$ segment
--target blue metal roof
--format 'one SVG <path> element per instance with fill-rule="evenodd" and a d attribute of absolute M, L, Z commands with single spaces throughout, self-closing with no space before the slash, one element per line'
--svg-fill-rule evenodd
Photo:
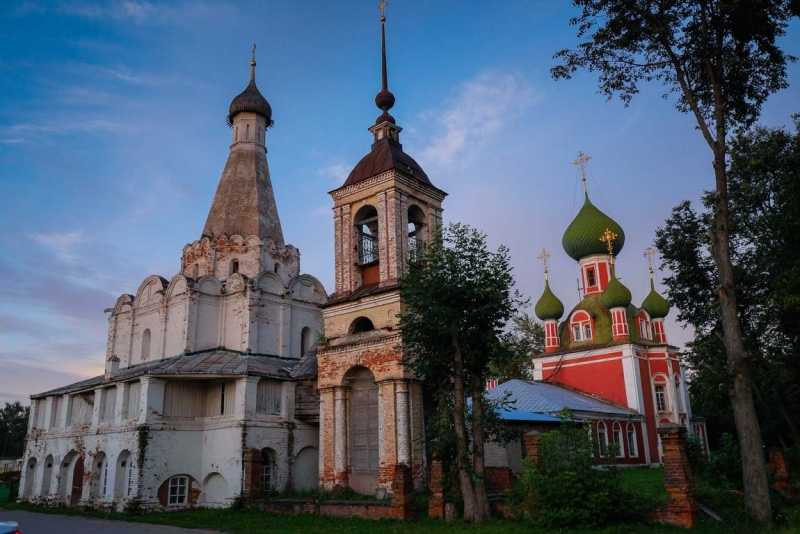
<path fill-rule="evenodd" d="M 564 410 L 569 410 L 573 412 L 588 412 L 618 416 L 639 416 L 637 412 L 608 403 L 554 384 L 542 382 L 512 379 L 488 391 L 486 395 L 488 399 L 499 401 L 506 399 L 510 402 L 504 408 L 497 410 L 500 417 L 506 420 L 529 421 L 559 421 L 557 415 Z M 545 416 L 549 419 L 537 419 Z M 533 419 L 525 419 L 521 417 L 530 417 Z"/>

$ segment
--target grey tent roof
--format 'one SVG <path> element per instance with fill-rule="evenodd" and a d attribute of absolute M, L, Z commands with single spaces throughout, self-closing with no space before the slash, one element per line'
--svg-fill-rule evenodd
<path fill-rule="evenodd" d="M 552 415 L 556 415 L 564 410 L 569 410 L 573 412 L 605 414 L 627 417 L 640 416 L 637 412 L 555 384 L 536 381 L 528 381 L 516 379 L 512 379 L 497 386 L 487 392 L 487 399 L 501 401 L 506 398 L 509 402 L 500 413 L 501 418 L 517 420 L 520 414 L 530 413 Z"/>
<path fill-rule="evenodd" d="M 285 358 L 268 355 L 242 353 L 228 350 L 210 350 L 176 356 L 129 366 L 121 369 L 108 380 L 102 375 L 38 394 L 32 395 L 32 398 L 69 393 L 142 376 L 192 376 L 196 377 L 237 376 L 264 376 L 282 379 L 292 379 L 292 370 L 304 360 Z M 315 371 L 316 358 L 313 359 Z"/>

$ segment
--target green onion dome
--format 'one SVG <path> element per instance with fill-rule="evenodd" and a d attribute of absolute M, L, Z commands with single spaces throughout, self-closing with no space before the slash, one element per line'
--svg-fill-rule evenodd
<path fill-rule="evenodd" d="M 621 307 L 627 307 L 631 302 L 632 296 L 630 290 L 615 277 L 617 276 L 613 276 L 605 290 L 600 297 L 600 303 L 604 306 L 609 309 Z"/>
<path fill-rule="evenodd" d="M 564 232 L 562 239 L 562 246 L 568 255 L 577 261 L 585 257 L 596 254 L 608 254 L 607 244 L 599 239 L 606 228 L 618 235 L 613 244 L 613 254 L 617 256 L 623 247 L 625 239 L 624 231 L 616 222 L 593 205 L 586 194 L 584 204 L 579 212 Z"/>
<path fill-rule="evenodd" d="M 651 290 L 640 306 L 650 315 L 651 319 L 657 319 L 666 317 L 670 309 L 670 305 L 668 301 L 656 291 L 652 279 L 651 282 Z"/>
<path fill-rule="evenodd" d="M 536 304 L 534 310 L 537 317 L 542 320 L 556 320 L 560 319 L 564 312 L 564 307 L 561 301 L 554 295 L 549 286 L 549 282 L 546 280 L 544 290 L 542 295 Z"/>

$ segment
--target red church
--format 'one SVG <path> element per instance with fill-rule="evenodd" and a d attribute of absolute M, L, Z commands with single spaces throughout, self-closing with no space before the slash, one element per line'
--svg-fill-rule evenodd
<path fill-rule="evenodd" d="M 566 253 L 577 262 L 581 289 L 581 300 L 565 315 L 564 306 L 550 288 L 546 251 L 541 257 L 545 264 L 545 288 L 535 307 L 536 316 L 545 323 L 545 353 L 533 357 L 534 381 L 563 387 L 629 410 L 639 415 L 636 421 L 626 423 L 625 433 L 617 429 L 619 421 L 598 416 L 588 419 L 601 456 L 611 443 L 617 444 L 619 463 L 658 463 L 661 457 L 657 429 L 662 424 L 680 424 L 706 444 L 705 422 L 693 418 L 684 370 L 677 349 L 668 342 L 664 321 L 670 309 L 668 301 L 656 291 L 653 280 L 652 249 L 647 254 L 650 264 L 650 291 L 638 307 L 632 304 L 632 293 L 616 276 L 615 259 L 625 244 L 625 235 L 621 226 L 592 203 L 587 192 L 583 206 L 563 234 L 562 245 Z M 576 162 L 582 167 L 589 158 L 581 154 Z"/>

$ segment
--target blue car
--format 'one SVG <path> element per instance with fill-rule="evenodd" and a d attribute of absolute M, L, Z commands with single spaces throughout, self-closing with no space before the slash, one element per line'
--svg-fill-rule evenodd
<path fill-rule="evenodd" d="M 18 522 L 0 522 L 0 534 L 22 534 L 18 527 Z"/>

